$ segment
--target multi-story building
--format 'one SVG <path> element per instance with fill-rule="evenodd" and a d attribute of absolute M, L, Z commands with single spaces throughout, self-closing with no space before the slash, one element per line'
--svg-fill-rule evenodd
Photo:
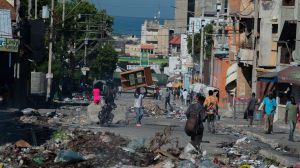
<path fill-rule="evenodd" d="M 164 56 L 168 56 L 169 52 L 169 29 L 159 24 L 159 21 L 155 20 L 148 21 L 146 20 L 142 26 L 141 31 L 141 45 L 148 46 L 144 49 L 153 49 L 153 52 L 150 53 L 153 54 L 156 56 L 160 55 Z M 142 47 L 140 48 L 143 49 Z"/>

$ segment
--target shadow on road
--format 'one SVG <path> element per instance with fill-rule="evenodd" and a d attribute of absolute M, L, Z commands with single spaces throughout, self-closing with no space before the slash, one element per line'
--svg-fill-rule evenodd
<path fill-rule="evenodd" d="M 40 145 L 44 143 L 51 138 L 51 136 L 55 130 L 52 129 L 48 127 L 43 126 L 24 123 L 22 123 L 19 119 L 22 114 L 19 112 L 10 112 L 0 111 L 0 145 L 2 145 L 8 143 L 14 143 L 19 140 L 22 139 L 28 142 L 33 145 Z"/>

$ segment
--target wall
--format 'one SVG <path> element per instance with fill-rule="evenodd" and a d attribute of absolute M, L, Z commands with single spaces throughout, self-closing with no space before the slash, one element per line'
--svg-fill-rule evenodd
<path fill-rule="evenodd" d="M 169 29 L 165 28 L 160 28 L 158 31 L 158 53 L 165 56 L 168 56 L 169 52 Z"/>
<path fill-rule="evenodd" d="M 125 54 L 130 55 L 128 56 L 133 56 L 140 57 L 141 55 L 141 50 L 140 45 L 138 45 L 126 44 L 125 47 Z"/>
<path fill-rule="evenodd" d="M 236 97 L 250 97 L 251 95 L 251 88 L 249 83 L 251 83 L 251 79 L 248 79 L 252 72 L 251 69 L 247 69 L 244 67 L 240 67 L 239 65 L 238 70 L 237 86 Z"/>
<path fill-rule="evenodd" d="M 274 41 L 278 41 L 277 37 L 277 33 L 276 31 L 273 35 L 272 30 L 273 26 L 271 25 L 278 25 L 278 20 L 280 13 L 280 5 L 281 1 L 261 1 L 259 7 L 260 5 L 260 16 L 261 20 L 260 23 L 259 50 L 259 54 L 258 66 L 269 67 L 274 67 L 276 66 L 277 58 L 277 43 Z"/>
<path fill-rule="evenodd" d="M 175 3 L 175 34 L 181 34 L 186 32 L 187 18 L 188 4 L 188 0 L 176 0 Z"/>
<path fill-rule="evenodd" d="M 225 87 L 226 81 L 226 74 L 228 67 L 229 69 L 230 63 L 229 59 L 224 59 L 214 58 L 214 64 L 213 81 L 213 86 L 219 89 L 220 91 L 220 96 L 219 105 L 221 108 L 225 108 L 228 101 L 227 94 Z"/>

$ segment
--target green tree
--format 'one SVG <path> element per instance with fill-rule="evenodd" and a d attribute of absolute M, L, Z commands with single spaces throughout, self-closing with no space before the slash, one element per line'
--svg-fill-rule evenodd
<path fill-rule="evenodd" d="M 118 60 L 118 54 L 115 50 L 111 43 L 105 43 L 103 44 L 98 46 L 95 52 L 96 57 L 92 63 L 91 67 L 91 71 L 94 77 L 102 79 L 109 76 L 112 76 L 114 71 L 116 68 L 116 64 Z"/>
<path fill-rule="evenodd" d="M 204 33 L 208 35 L 205 35 L 204 38 L 204 48 L 206 56 L 206 57 L 210 58 L 211 54 L 212 54 L 213 40 L 213 36 L 210 34 L 213 34 L 214 30 L 213 29 L 213 24 L 209 24 L 204 27 Z M 194 52 L 193 59 L 195 60 L 199 60 L 199 56 L 201 47 L 201 31 L 200 33 L 196 33 L 194 36 Z M 191 55 L 192 51 L 192 36 L 189 36 L 188 39 L 188 51 Z"/>

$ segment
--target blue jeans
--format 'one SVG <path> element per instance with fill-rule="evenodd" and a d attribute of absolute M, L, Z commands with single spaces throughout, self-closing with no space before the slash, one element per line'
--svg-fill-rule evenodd
<path fill-rule="evenodd" d="M 294 132 L 296 127 L 296 123 L 290 120 L 289 123 L 290 129 L 289 136 L 289 140 L 291 141 L 295 140 L 293 139 L 294 135 Z"/>
<path fill-rule="evenodd" d="M 141 124 L 141 120 L 143 116 L 143 111 L 142 107 L 137 108 L 139 107 L 135 107 L 134 110 L 135 108 L 136 116 L 136 122 L 137 124 Z"/>

